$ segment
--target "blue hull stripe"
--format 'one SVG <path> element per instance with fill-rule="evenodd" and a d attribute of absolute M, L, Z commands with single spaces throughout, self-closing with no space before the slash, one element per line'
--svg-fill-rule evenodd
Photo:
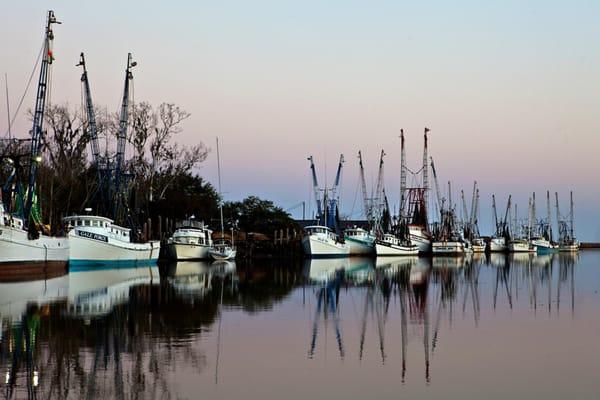
<path fill-rule="evenodd" d="M 157 266 L 157 259 L 132 259 L 130 260 L 69 260 L 69 271 L 72 272 L 93 270 L 123 269 L 150 266 Z"/>

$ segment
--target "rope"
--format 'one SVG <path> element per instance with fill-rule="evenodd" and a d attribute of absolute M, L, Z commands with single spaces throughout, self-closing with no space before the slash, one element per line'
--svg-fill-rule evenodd
<path fill-rule="evenodd" d="M 36 70 L 39 64 L 45 45 L 45 39 L 44 39 L 34 67 L 31 73 L 27 84 L 24 92 L 20 100 L 16 110 L 10 122 L 10 125 L 13 126 L 17 116 L 19 112 L 29 88 Z M 4 134 L 5 138 L 8 134 L 8 129 Z"/>

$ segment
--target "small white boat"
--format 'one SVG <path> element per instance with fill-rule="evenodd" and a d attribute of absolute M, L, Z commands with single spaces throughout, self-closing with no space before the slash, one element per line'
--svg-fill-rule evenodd
<path fill-rule="evenodd" d="M 215 260 L 226 260 L 235 259 L 237 252 L 234 246 L 228 241 L 223 239 L 218 239 L 208 251 L 211 258 Z"/>
<path fill-rule="evenodd" d="M 314 225 L 305 227 L 305 235 L 302 239 L 302 244 L 305 254 L 310 257 L 345 257 L 349 255 L 349 245 L 340 240 L 338 236 L 329 228 L 325 226 Z"/>
<path fill-rule="evenodd" d="M 209 251 L 213 245 L 212 236 L 212 231 L 202 222 L 198 221 L 192 217 L 181 222 L 171 237 L 167 240 L 168 248 L 168 254 L 171 259 L 180 260 L 201 260 L 210 258 Z"/>
<path fill-rule="evenodd" d="M 160 248 L 160 241 L 150 241 L 142 243 L 131 242 L 131 230 L 114 224 L 112 220 L 105 217 L 93 215 L 75 215 L 63 219 L 67 227 L 70 246 L 69 266 L 70 270 L 80 267 L 106 267 L 116 263 L 120 265 L 134 264 L 139 265 L 154 265 L 158 259 Z"/>
<path fill-rule="evenodd" d="M 489 243 L 489 251 L 492 252 L 505 252 L 509 249 L 508 248 L 506 244 L 506 239 L 503 237 L 492 237 Z"/>
<path fill-rule="evenodd" d="M 381 238 L 375 241 L 375 251 L 377 256 L 403 256 L 401 255 L 411 256 L 418 255 L 419 251 L 419 247 L 413 243 L 409 243 L 403 242 L 394 235 L 392 234 L 384 234 Z"/>
<path fill-rule="evenodd" d="M 369 255 L 375 253 L 375 247 L 374 245 L 375 239 L 374 235 L 363 229 L 355 227 L 355 228 L 346 229 L 344 233 L 344 238 L 349 247 L 349 255 Z"/>
<path fill-rule="evenodd" d="M 474 253 L 481 253 L 485 252 L 486 246 L 486 244 L 483 238 L 477 237 L 479 238 L 474 238 L 471 244 L 472 249 Z"/>

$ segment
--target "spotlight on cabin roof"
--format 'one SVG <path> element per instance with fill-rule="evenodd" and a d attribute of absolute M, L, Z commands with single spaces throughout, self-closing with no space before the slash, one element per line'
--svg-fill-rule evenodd
<path fill-rule="evenodd" d="M 84 209 L 85 212 L 89 214 L 90 212 L 91 214 L 92 208 L 88 207 Z"/>

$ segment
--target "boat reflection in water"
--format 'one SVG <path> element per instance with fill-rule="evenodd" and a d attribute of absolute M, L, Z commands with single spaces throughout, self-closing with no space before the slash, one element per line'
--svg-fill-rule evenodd
<path fill-rule="evenodd" d="M 201 384 L 208 397 L 234 398 L 242 370 L 254 379 L 256 375 L 285 379 L 271 360 L 286 362 L 289 367 L 307 374 L 344 373 L 350 386 L 363 375 L 400 378 L 405 385 L 434 385 L 442 390 L 447 379 L 434 379 L 441 375 L 454 376 L 448 365 L 462 364 L 457 354 L 477 354 L 485 340 L 476 334 L 481 325 L 483 334 L 491 328 L 506 333 L 512 323 L 521 335 L 538 335 L 540 330 L 521 328 L 521 321 L 544 313 L 539 329 L 547 329 L 548 323 L 557 323 L 566 303 L 566 324 L 578 323 L 568 315 L 576 310 L 577 254 L 559 253 L 541 256 L 492 254 L 482 257 L 425 258 L 421 257 L 323 259 L 312 259 L 299 266 L 272 263 L 236 264 L 232 262 L 183 262 L 159 266 L 77 271 L 61 277 L 45 277 L 27 282 L 0 283 L 0 371 L 3 377 L 0 388 L 5 398 L 145 398 L 194 397 Z M 190 392 L 180 392 L 182 379 Z M 306 368 L 306 363 L 318 364 L 319 368 Z M 255 362 L 261 354 L 268 363 Z M 583 282 L 579 291 L 588 289 Z"/>

